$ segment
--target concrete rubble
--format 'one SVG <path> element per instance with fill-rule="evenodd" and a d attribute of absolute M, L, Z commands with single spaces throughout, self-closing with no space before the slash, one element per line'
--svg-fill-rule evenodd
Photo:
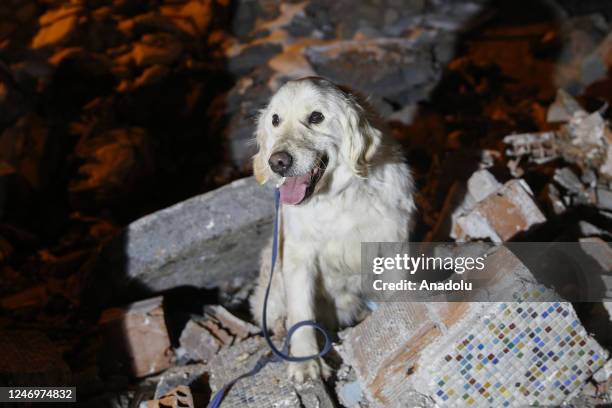
<path fill-rule="evenodd" d="M 223 347 L 230 346 L 245 339 L 261 332 L 259 328 L 234 316 L 223 307 L 219 305 L 206 307 L 203 317 L 193 318 L 188 321 L 180 336 L 180 349 L 176 351 L 180 353 L 180 357 L 190 361 L 207 362 Z"/>
<path fill-rule="evenodd" d="M 600 176 L 609 181 L 612 180 L 612 131 L 599 112 L 587 113 L 565 90 L 559 89 L 556 101 L 549 107 L 547 118 L 549 122 L 566 122 L 558 131 L 526 134 L 510 135 L 504 138 L 504 142 L 511 146 L 507 151 L 508 156 L 520 158 L 524 156 L 536 163 L 541 164 L 562 156 L 566 161 L 579 165 L 582 169 L 596 169 Z"/>
<path fill-rule="evenodd" d="M 491 256 L 495 256 L 495 273 L 499 281 L 490 288 L 490 296 L 495 297 L 495 291 L 515 290 L 522 301 L 507 303 L 381 303 L 368 319 L 342 334 L 343 346 L 340 351 L 345 362 L 349 362 L 355 371 L 367 400 L 375 406 L 386 407 L 451 405 L 455 404 L 496 405 L 557 405 L 562 403 L 605 363 L 608 355 L 577 321 L 577 317 L 571 303 L 554 301 L 557 295 L 532 284 L 507 286 L 507 279 L 524 282 L 523 277 L 530 272 L 512 253 L 502 247 Z M 547 302 L 529 302 L 535 292 L 542 295 Z M 560 389 L 556 382 L 567 384 Z"/>
<path fill-rule="evenodd" d="M 254 407 L 275 406 L 280 407 L 331 408 L 336 406 L 330 396 L 324 383 L 320 380 L 312 380 L 296 387 L 287 377 L 287 363 L 270 362 L 256 375 L 242 379 L 230 389 L 223 402 L 223 407 Z M 262 337 L 253 337 L 221 352 L 210 361 L 210 385 L 213 393 L 235 378 L 251 369 L 261 358 L 269 355 L 269 349 Z"/>
<path fill-rule="evenodd" d="M 273 197 L 271 188 L 261 188 L 252 177 L 231 183 L 222 188 L 185 201 L 140 219 L 130 224 L 125 231 L 104 249 L 98 268 L 112 272 L 110 281 L 114 295 L 129 292 L 161 291 L 183 285 L 202 287 L 221 287 L 228 292 L 232 292 L 254 278 L 259 270 L 254 263 L 270 234 L 273 214 Z M 100 293 L 108 283 L 96 282 L 96 292 Z"/>
<path fill-rule="evenodd" d="M 453 224 L 450 236 L 460 242 L 472 239 L 489 239 L 495 243 L 505 242 L 517 234 L 546 221 L 545 217 L 534 202 L 533 195 L 528 185 L 522 180 L 511 180 L 502 186 L 487 170 L 479 170 L 468 181 L 468 191 L 461 206 L 453 213 Z"/>

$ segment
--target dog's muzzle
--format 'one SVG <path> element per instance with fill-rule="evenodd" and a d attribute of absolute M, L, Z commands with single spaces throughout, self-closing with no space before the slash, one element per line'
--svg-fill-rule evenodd
<path fill-rule="evenodd" d="M 287 154 L 290 160 L 283 160 L 282 166 L 278 162 L 279 157 L 273 158 L 278 153 L 274 153 L 269 159 L 282 171 L 276 171 L 270 162 L 270 166 L 276 173 L 284 177 L 284 182 L 279 186 L 281 201 L 285 204 L 296 205 L 301 203 L 307 199 L 314 191 L 317 183 L 322 177 L 328 162 L 327 156 L 324 156 L 320 159 L 316 161 L 314 167 L 309 171 L 303 174 L 295 176 L 285 176 L 289 170 L 290 164 L 287 168 L 283 167 L 286 162 L 292 163 L 292 157 Z"/>

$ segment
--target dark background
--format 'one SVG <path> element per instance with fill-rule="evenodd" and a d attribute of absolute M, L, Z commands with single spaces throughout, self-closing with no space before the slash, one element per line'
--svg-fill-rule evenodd
<path fill-rule="evenodd" d="M 0 299 L 0 330 L 32 329 L 47 333 L 74 371 L 83 370 L 82 348 L 102 309 L 117 304 L 117 299 L 86 308 L 82 293 L 92 278 L 101 248 L 120 233 L 122 227 L 142 216 L 250 174 L 254 117 L 276 88 L 286 80 L 315 73 L 352 87 L 368 96 L 404 149 L 417 181 L 419 216 L 414 239 L 448 239 L 448 235 L 436 228 L 445 198 L 452 184 L 466 180 L 478 166 L 483 151 L 494 152 L 493 173 L 503 181 L 512 178 L 504 162 L 504 135 L 554 129 L 546 120 L 546 111 L 560 87 L 568 90 L 591 112 L 612 102 L 612 41 L 609 37 L 612 2 L 605 0 L 496 1 L 476 0 L 370 0 L 366 1 L 178 0 L 7 0 L 0 3 Z M 576 239 L 575 225 L 586 221 L 610 238 L 610 215 L 590 205 L 578 204 L 562 215 L 554 213 L 545 191 L 558 164 L 529 166 L 525 176 L 550 223 L 520 240 Z M 606 318 L 603 308 L 585 307 L 585 322 Z M 215 291 L 191 293 L 201 303 L 217 303 Z M 413 38 L 415 43 L 405 50 L 397 39 Z M 595 57 L 599 71 L 584 63 Z M 602 115 L 610 120 L 609 108 Z"/>

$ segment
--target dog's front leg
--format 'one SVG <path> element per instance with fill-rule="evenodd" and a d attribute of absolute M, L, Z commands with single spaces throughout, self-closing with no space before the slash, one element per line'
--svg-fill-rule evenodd
<path fill-rule="evenodd" d="M 293 251 L 287 246 L 283 268 L 283 276 L 285 281 L 287 308 L 287 329 L 301 321 L 315 319 L 314 301 L 315 297 L 315 284 L 317 271 L 313 263 L 313 257 L 303 255 L 303 248 L 297 248 Z M 289 362 L 289 377 L 301 384 L 305 379 L 310 378 L 329 377 L 330 369 L 321 358 L 299 363 Z M 298 329 L 292 336 L 290 350 L 292 356 L 305 356 L 318 354 L 319 350 L 317 343 L 315 329 L 311 327 L 306 326 Z"/>

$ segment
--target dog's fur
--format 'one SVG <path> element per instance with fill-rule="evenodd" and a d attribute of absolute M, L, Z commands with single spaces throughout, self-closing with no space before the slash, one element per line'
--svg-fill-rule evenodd
<path fill-rule="evenodd" d="M 259 150 L 254 159 L 254 171 L 257 181 L 278 183 L 281 179 L 268 165 L 270 155 L 281 150 L 289 152 L 294 159 L 290 175 L 305 174 L 317 166 L 325 166 L 324 172 L 311 195 L 298 205 L 283 205 L 281 211 L 281 231 L 280 250 L 268 304 L 268 327 L 275 327 L 277 331 L 290 327 L 299 321 L 316 319 L 331 329 L 353 324 L 365 315 L 365 305 L 361 297 L 360 262 L 360 242 L 408 241 L 414 211 L 413 182 L 409 169 L 395 143 L 381 132 L 356 96 L 322 78 L 309 77 L 287 83 L 279 89 L 259 117 L 256 134 Z M 253 316 L 261 324 L 264 294 L 270 270 L 271 243 L 263 252 L 258 286 L 250 300 Z M 291 355 L 300 356 L 317 354 L 318 348 L 314 329 L 307 327 L 298 330 L 292 338 Z M 322 360 L 288 364 L 290 376 L 300 383 L 307 377 L 328 376 L 329 370 Z M 320 111 L 326 117 L 320 124 L 308 124 L 308 118 L 312 111 Z M 281 119 L 276 127 L 272 123 L 274 113 Z M 327 159 L 326 165 L 320 161 L 324 155 Z"/>

